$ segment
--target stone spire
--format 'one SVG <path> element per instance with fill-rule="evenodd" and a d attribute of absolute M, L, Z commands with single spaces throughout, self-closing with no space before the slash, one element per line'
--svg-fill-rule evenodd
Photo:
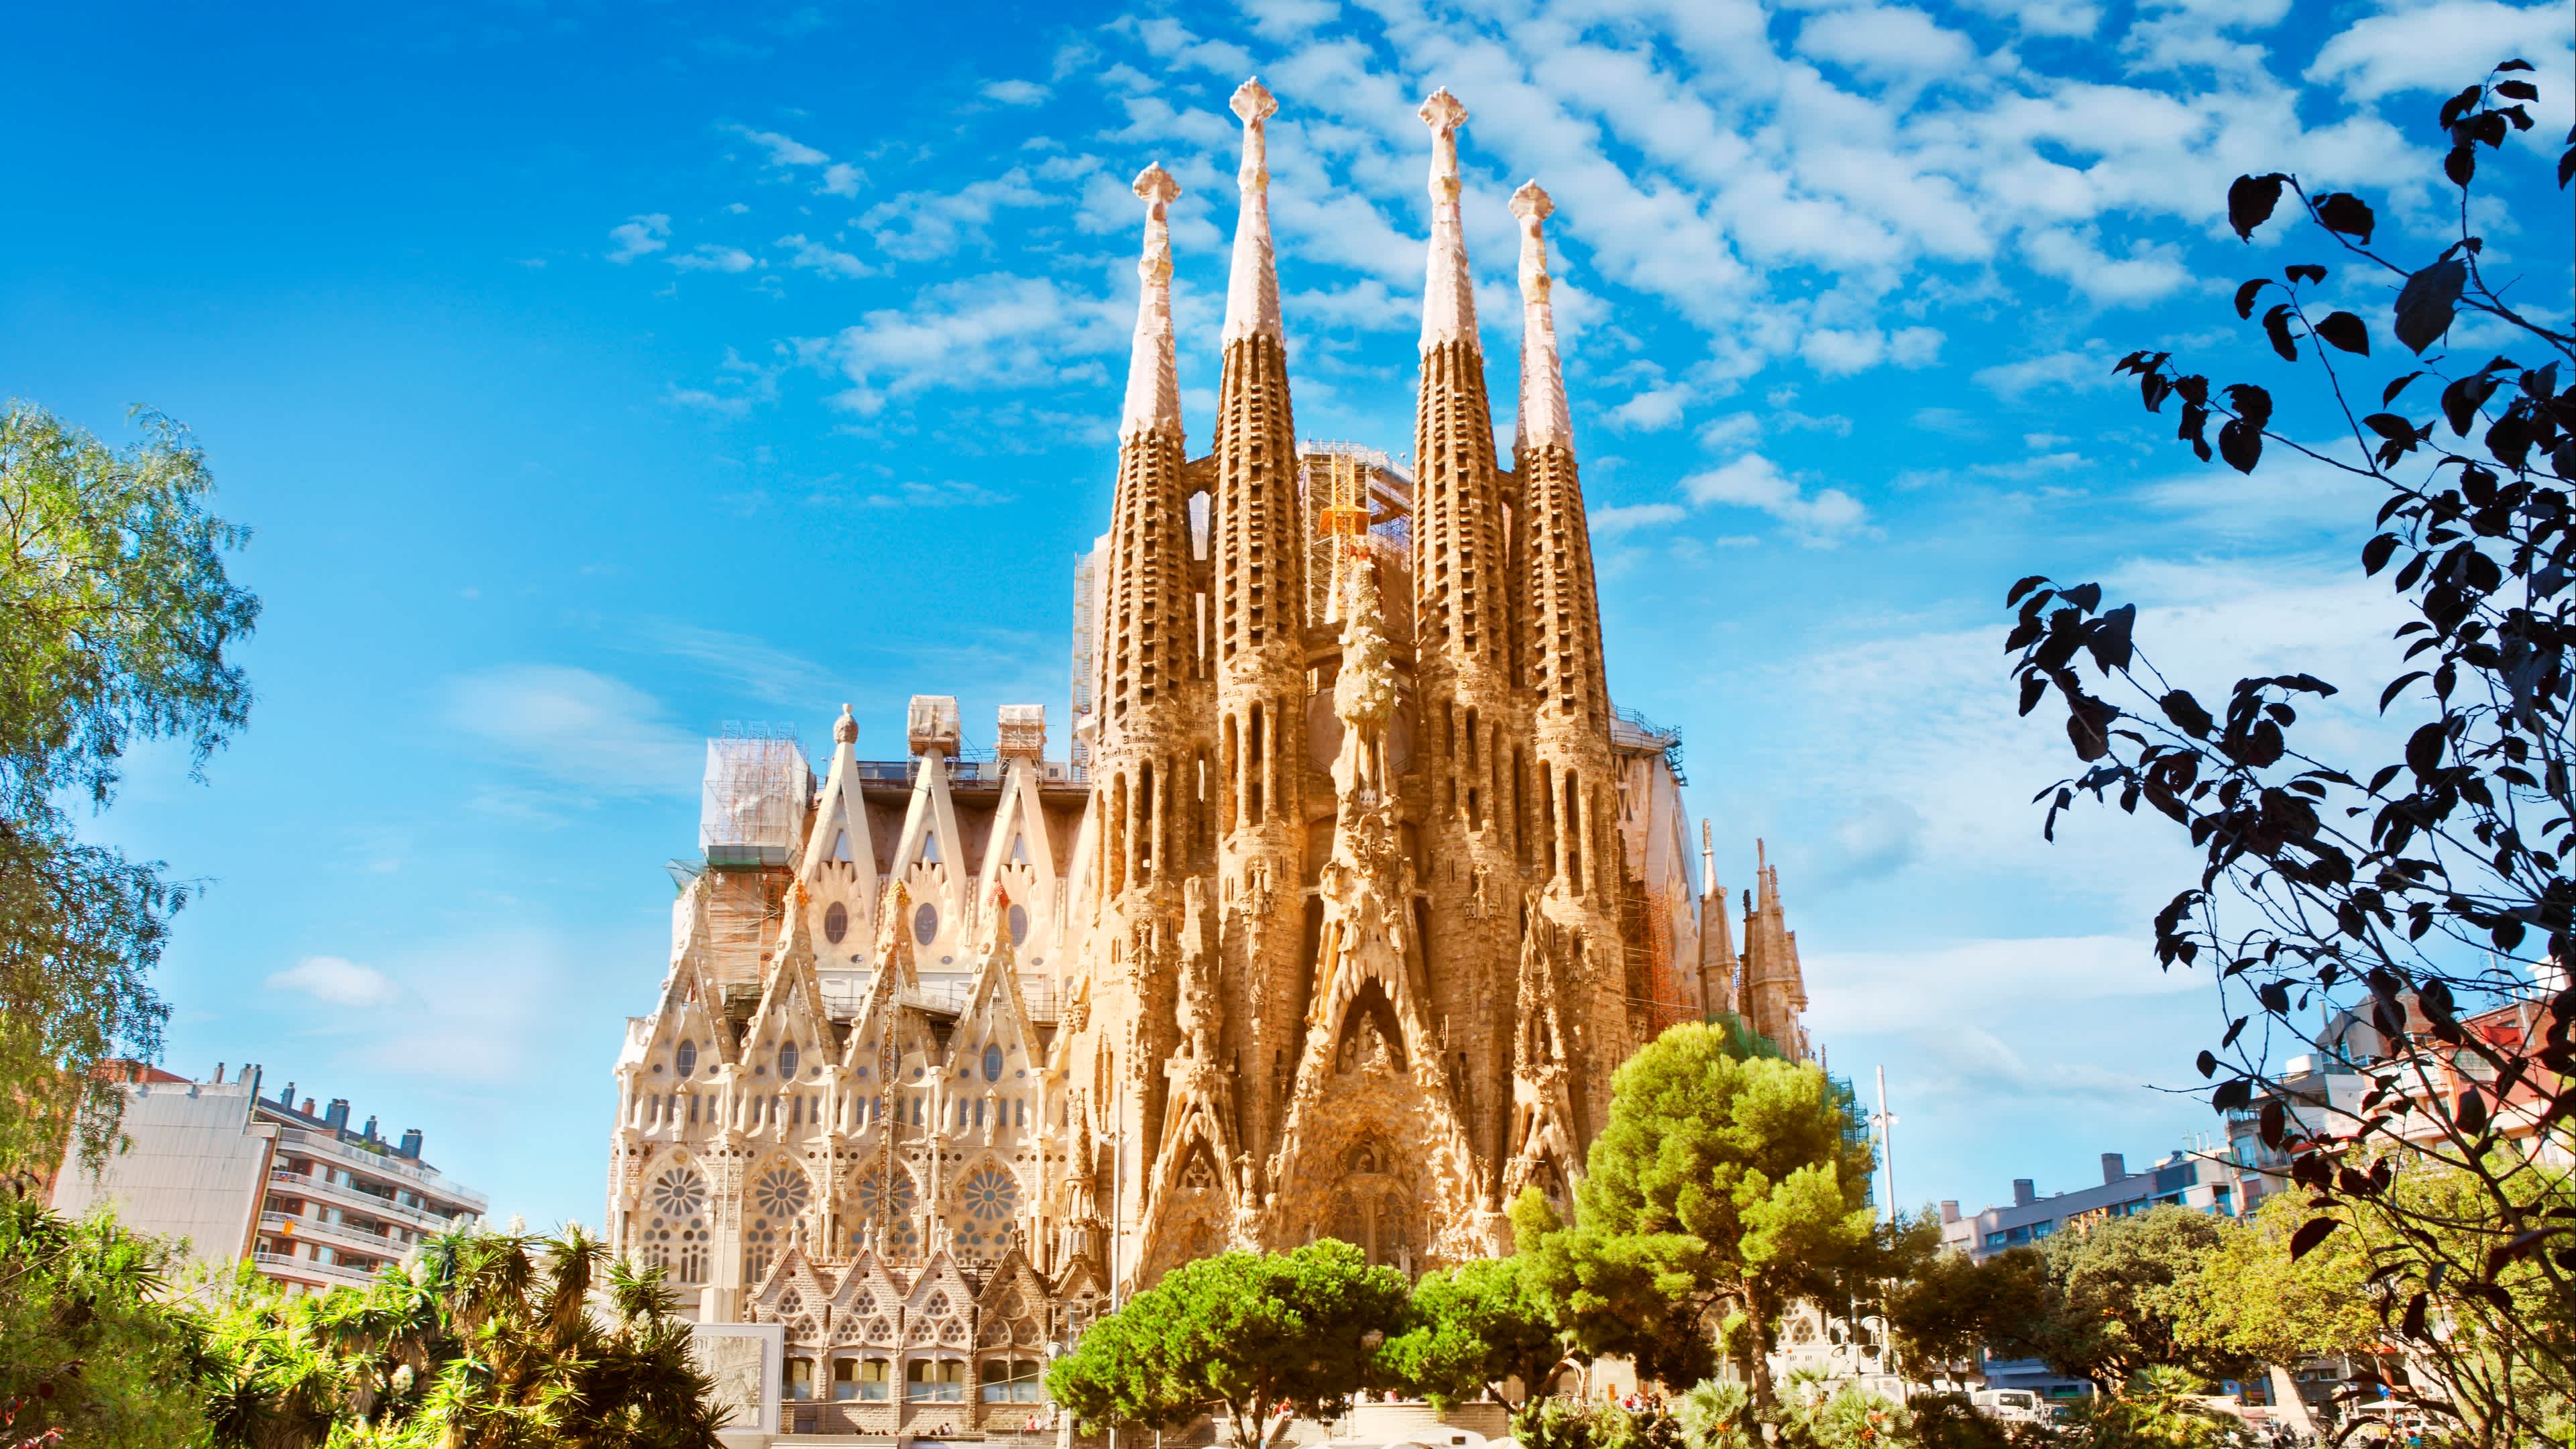
<path fill-rule="evenodd" d="M 1269 220 L 1265 120 L 1277 110 L 1277 101 L 1256 78 L 1249 79 L 1232 95 L 1231 108 L 1245 125 L 1239 172 L 1240 208 L 1230 273 L 1226 320 L 1221 342 L 1228 344 L 1255 334 L 1280 337 L 1280 315 L 1274 251 Z"/>
<path fill-rule="evenodd" d="M 1512 195 L 1509 208 L 1521 223 L 1519 278 L 1524 307 L 1520 394 L 1516 431 L 1516 451 L 1556 444 L 1571 448 L 1571 428 L 1552 310 L 1552 281 L 1542 223 L 1554 210 L 1551 196 L 1532 179 Z"/>
<path fill-rule="evenodd" d="M 1265 122 L 1278 105 L 1258 80 L 1247 80 L 1231 100 L 1244 125 L 1240 205 L 1222 350 L 1209 532 L 1213 591 L 1207 647 L 1215 677 L 1212 756 L 1195 766 L 1212 787 L 1197 807 L 1209 812 L 1216 879 L 1208 906 L 1216 914 L 1218 996 L 1249 1099 L 1268 1107 L 1245 1115 L 1240 1144 L 1258 1161 L 1268 1159 L 1287 1093 L 1283 1072 L 1296 1025 L 1293 1001 L 1301 1001 L 1306 828 L 1306 558 L 1298 457 L 1268 215 Z"/>
<path fill-rule="evenodd" d="M 1172 264 L 1167 207 L 1182 191 L 1175 179 L 1156 162 L 1139 174 L 1132 188 L 1148 205 L 1142 252 L 1138 266 L 1141 286 L 1120 437 L 1125 439 L 1150 430 L 1167 429 L 1178 435 L 1181 428 L 1171 301 Z"/>
<path fill-rule="evenodd" d="M 1754 897 L 1747 915 L 1743 966 L 1742 1013 L 1748 1026 L 1771 1040 L 1793 1059 L 1804 1059 L 1809 1053 L 1801 1015 L 1807 1003 L 1794 933 L 1788 930 L 1775 867 L 1768 864 L 1765 844 L 1757 839 L 1757 879 Z"/>
<path fill-rule="evenodd" d="M 1465 106 L 1443 86 L 1426 99 L 1418 113 L 1434 133 L 1429 189 L 1433 204 L 1431 237 L 1428 252 L 1421 347 L 1426 353 L 1439 344 L 1455 342 L 1476 343 L 1477 333 L 1473 294 L 1460 217 L 1461 186 L 1456 133 L 1469 117 Z"/>
<path fill-rule="evenodd" d="M 1168 729 L 1176 712 L 1186 708 L 1180 686 L 1193 671 L 1190 537 L 1186 509 L 1184 438 L 1179 409 L 1170 300 L 1171 264 L 1167 209 L 1180 187 L 1158 164 L 1139 174 L 1133 189 L 1148 207 L 1139 267 L 1141 287 L 1110 529 L 1103 616 L 1103 749 L 1124 735 Z M 1138 717 L 1140 709 L 1157 715 L 1151 723 Z"/>
<path fill-rule="evenodd" d="M 1737 985 L 1738 965 L 1725 887 L 1718 881 L 1710 823 L 1702 819 L 1702 890 L 1699 905 L 1700 937 L 1699 973 L 1703 1012 L 1740 1013 Z"/>

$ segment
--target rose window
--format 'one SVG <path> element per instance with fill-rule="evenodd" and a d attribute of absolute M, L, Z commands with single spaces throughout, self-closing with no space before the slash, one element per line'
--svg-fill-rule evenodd
<path fill-rule="evenodd" d="M 1006 1170 L 988 1166 L 970 1175 L 963 1186 L 961 1200 L 968 1215 L 984 1223 L 997 1225 L 1008 1220 L 1015 1214 L 1017 1203 L 1017 1182 Z"/>
<path fill-rule="evenodd" d="M 651 1202 L 655 1211 L 670 1217 L 680 1218 L 691 1217 L 700 1212 L 706 1202 L 706 1191 L 703 1181 L 692 1169 L 677 1167 L 666 1171 L 657 1178 L 650 1190 Z"/>
<path fill-rule="evenodd" d="M 807 1180 L 801 1172 L 791 1167 L 779 1167 L 771 1170 L 760 1178 L 754 1187 L 754 1201 L 764 1215 L 782 1218 L 790 1218 L 802 1213 L 807 1205 L 810 1191 Z"/>

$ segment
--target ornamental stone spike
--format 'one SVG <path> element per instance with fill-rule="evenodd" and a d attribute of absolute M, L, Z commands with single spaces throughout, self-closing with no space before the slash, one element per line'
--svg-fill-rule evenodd
<path fill-rule="evenodd" d="M 1426 99 L 1418 113 L 1432 131 L 1434 143 L 1428 188 L 1433 202 L 1432 229 L 1428 253 L 1421 348 L 1426 351 L 1444 342 L 1461 341 L 1474 346 L 1478 340 L 1472 291 L 1459 214 L 1461 189 L 1456 133 L 1469 117 L 1465 106 L 1443 86 Z"/>
<path fill-rule="evenodd" d="M 1542 223 L 1554 210 L 1549 194 L 1532 179 L 1513 194 L 1509 207 L 1521 224 L 1519 279 L 1525 309 L 1519 404 L 1516 426 L 1516 451 L 1556 445 L 1572 449 L 1571 425 L 1552 310 L 1552 284 Z"/>
<path fill-rule="evenodd" d="M 1156 162 L 1139 174 L 1132 187 L 1148 206 L 1138 271 L 1141 283 L 1130 370 L 1121 427 L 1122 438 L 1157 429 L 1181 430 L 1171 299 L 1172 263 L 1167 211 L 1169 203 L 1182 193 L 1178 182 Z"/>
<path fill-rule="evenodd" d="M 1274 96 L 1254 76 L 1233 92 L 1230 105 L 1245 127 L 1238 176 L 1240 207 L 1231 265 L 1223 344 L 1256 335 L 1280 336 L 1281 326 L 1274 251 L 1268 211 L 1265 120 L 1279 109 Z"/>

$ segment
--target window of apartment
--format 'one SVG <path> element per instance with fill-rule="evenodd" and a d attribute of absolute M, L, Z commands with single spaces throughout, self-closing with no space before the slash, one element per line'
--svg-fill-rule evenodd
<path fill-rule="evenodd" d="M 2051 1235 L 2056 1229 L 2056 1224 L 2052 1221 L 2031 1225 L 2030 1234 L 2033 1240 L 2041 1239 Z"/>
<path fill-rule="evenodd" d="M 2007 1234 L 2001 1230 L 1987 1233 L 1985 1239 L 1985 1245 L 1989 1247 L 2000 1247 L 2005 1245 L 2007 1241 Z"/>
<path fill-rule="evenodd" d="M 792 1357 L 785 1360 L 782 1375 L 782 1397 L 790 1401 L 807 1401 L 814 1397 L 814 1362 L 811 1358 Z"/>
<path fill-rule="evenodd" d="M 881 1402 L 890 1400 L 890 1362 L 880 1358 L 858 1359 L 843 1358 L 834 1363 L 833 1396 L 836 1401 Z"/>
<path fill-rule="evenodd" d="M 964 1402 L 965 1362 L 957 1359 L 914 1359 L 907 1363 L 906 1383 L 907 1399 L 915 1402 L 960 1403 Z"/>
<path fill-rule="evenodd" d="M 1020 1403 L 1033 1404 L 1041 1401 L 1039 1363 L 1029 1359 L 988 1359 L 982 1363 L 981 1398 L 984 1403 Z"/>

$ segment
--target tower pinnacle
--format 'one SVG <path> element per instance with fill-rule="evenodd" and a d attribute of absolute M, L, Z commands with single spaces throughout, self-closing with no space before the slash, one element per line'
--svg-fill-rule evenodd
<path fill-rule="evenodd" d="M 1257 78 L 1249 79 L 1233 93 L 1231 108 L 1245 125 L 1239 174 L 1240 209 L 1230 273 L 1224 343 L 1259 334 L 1277 338 L 1280 334 L 1280 314 L 1274 255 L 1267 202 L 1266 139 L 1264 121 L 1278 109 L 1276 100 Z"/>
<path fill-rule="evenodd" d="M 1138 267 L 1141 284 L 1130 371 L 1121 427 L 1122 439 L 1147 431 L 1167 429 L 1177 433 L 1181 427 L 1170 289 L 1172 266 L 1167 207 L 1182 191 L 1176 180 L 1155 162 L 1137 176 L 1132 190 L 1148 204 L 1142 251 Z"/>
<path fill-rule="evenodd" d="M 1434 145 L 1428 186 L 1434 207 L 1428 254 L 1421 347 L 1426 351 L 1444 342 L 1477 343 L 1477 334 L 1472 289 L 1460 219 L 1460 182 L 1456 132 L 1469 119 L 1465 106 L 1443 86 L 1426 99 L 1418 113 L 1433 132 Z"/>
<path fill-rule="evenodd" d="M 1540 448 L 1553 444 L 1571 447 L 1571 426 L 1552 311 L 1552 281 L 1542 223 L 1554 211 L 1550 195 L 1532 179 L 1512 195 L 1509 208 L 1521 223 L 1519 278 L 1524 307 L 1520 394 L 1516 431 L 1516 449 Z"/>

